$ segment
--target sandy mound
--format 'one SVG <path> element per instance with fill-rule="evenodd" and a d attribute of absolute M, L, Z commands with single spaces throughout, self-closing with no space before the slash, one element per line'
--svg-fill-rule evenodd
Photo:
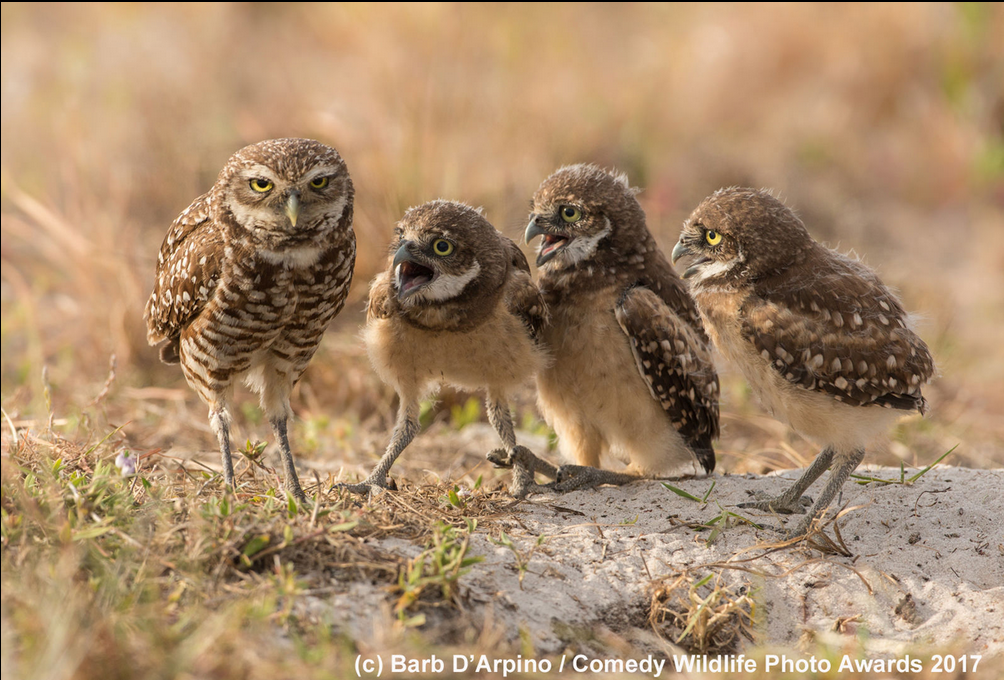
<path fill-rule="evenodd" d="M 700 499 L 715 485 L 704 504 L 683 498 L 654 481 L 553 496 L 538 496 L 515 506 L 505 529 L 512 546 L 501 545 L 479 530 L 471 539 L 472 551 L 486 558 L 462 578 L 468 608 L 476 619 L 489 619 L 508 643 L 529 642 L 536 654 L 554 653 L 607 631 L 636 647 L 668 649 L 652 632 L 648 619 L 653 587 L 686 573 L 690 584 L 710 574 L 720 575 L 698 592 L 705 594 L 716 584 L 753 603 L 752 642 L 741 637 L 732 648 L 774 643 L 796 648 L 803 638 L 834 631 L 858 637 L 868 653 L 886 654 L 960 643 L 972 652 L 991 656 L 1004 650 L 1004 471 L 938 467 L 913 484 L 846 484 L 840 507 L 862 506 L 839 518 L 839 532 L 849 553 L 843 555 L 802 547 L 771 550 L 779 535 L 733 520 L 719 520 L 722 530 L 709 542 L 713 529 L 698 529 L 728 509 L 765 525 L 778 523 L 770 514 L 735 509 L 752 488 L 779 492 L 799 471 L 764 477 L 721 475 L 672 483 Z M 310 609 L 362 636 L 386 629 L 387 595 L 384 590 L 358 583 L 345 585 L 345 592 L 311 602 Z M 382 542 L 382 547 L 410 557 L 420 548 L 399 540 Z M 899 469 L 861 468 L 857 473 L 899 481 Z"/>

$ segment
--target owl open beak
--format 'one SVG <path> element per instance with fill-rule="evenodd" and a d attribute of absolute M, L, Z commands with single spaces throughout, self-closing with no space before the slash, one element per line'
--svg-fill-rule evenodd
<path fill-rule="evenodd" d="M 300 195 L 298 191 L 292 191 L 287 200 L 285 208 L 285 212 L 292 226 L 295 227 L 301 210 Z"/>
<path fill-rule="evenodd" d="M 395 281 L 398 292 L 398 298 L 402 300 L 416 292 L 435 278 L 435 273 L 432 269 L 417 261 L 410 251 L 413 242 L 405 240 L 396 252 L 392 265 L 395 276 Z"/>
<path fill-rule="evenodd" d="M 527 244 L 534 238 L 538 236 L 542 237 L 541 245 L 536 262 L 538 267 L 544 264 L 551 259 L 565 246 L 570 242 L 572 237 L 568 234 L 546 230 L 537 225 L 535 216 L 530 222 L 525 232 L 524 237 Z"/>

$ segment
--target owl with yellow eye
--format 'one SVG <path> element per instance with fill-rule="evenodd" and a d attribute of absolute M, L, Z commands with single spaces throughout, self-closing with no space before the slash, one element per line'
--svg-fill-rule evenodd
<path fill-rule="evenodd" d="M 789 533 L 804 536 L 823 513 L 865 455 L 865 446 L 907 411 L 925 412 L 927 405 L 921 389 L 935 374 L 934 360 L 925 342 L 911 328 L 908 314 L 894 293 L 864 264 L 815 242 L 798 216 L 768 192 L 736 187 L 716 191 L 692 212 L 671 255 L 674 262 L 686 257 L 688 265 L 683 273 L 712 340 L 722 354 L 742 371 L 759 403 L 771 414 L 823 447 L 816 459 L 788 489 L 777 495 L 758 492 L 755 499 L 739 506 L 776 513 L 805 515 Z M 802 494 L 830 467 L 830 475 L 815 501 Z"/>
<path fill-rule="evenodd" d="M 341 311 L 351 282 L 355 256 L 355 238 L 352 226 L 354 188 L 345 164 L 335 149 L 309 139 L 272 139 L 248 146 L 234 154 L 220 173 L 214 186 L 188 206 L 171 226 L 159 252 L 154 290 L 145 308 L 149 343 L 160 345 L 160 357 L 166 363 L 179 363 L 187 381 L 209 407 L 210 424 L 218 439 L 226 487 L 234 488 L 236 483 L 230 444 L 230 410 L 236 384 L 243 381 L 257 394 L 275 435 L 285 472 L 285 488 L 299 500 L 307 499 L 297 476 L 288 439 L 287 422 L 291 415 L 290 393 L 306 369 L 330 321 Z"/>
<path fill-rule="evenodd" d="M 419 431 L 419 403 L 422 398 L 443 384 L 485 392 L 488 418 L 500 436 L 504 447 L 489 453 L 489 459 L 501 466 L 514 468 L 513 494 L 520 496 L 537 489 L 533 474 L 538 471 L 553 478 L 557 472 L 516 442 L 508 403 L 512 392 L 529 381 L 546 363 L 546 355 L 537 338 L 547 315 L 544 303 L 530 276 L 529 265 L 517 245 L 496 230 L 478 210 L 457 202 L 437 200 L 408 210 L 396 227 L 388 270 L 377 276 L 371 285 L 364 338 L 371 361 L 381 378 L 396 389 L 400 399 L 398 418 L 389 445 L 370 475 L 362 483 L 342 485 L 358 494 L 392 487 L 387 475 L 394 462 Z"/>
<path fill-rule="evenodd" d="M 605 484 L 624 484 L 643 478 L 709 473 L 716 467 L 712 441 L 719 435 L 718 379 L 710 353 L 711 348 L 694 303 L 647 228 L 645 215 L 626 177 L 588 164 L 562 167 L 542 182 L 532 199 L 530 220 L 525 233 L 527 243 L 540 236 L 537 261 L 540 288 L 551 317 L 541 335 L 553 361 L 537 375 L 538 403 L 547 422 L 557 432 L 559 450 L 571 464 L 558 468 L 556 491 L 567 491 Z M 618 460 L 628 466 L 622 471 L 599 468 Z"/>

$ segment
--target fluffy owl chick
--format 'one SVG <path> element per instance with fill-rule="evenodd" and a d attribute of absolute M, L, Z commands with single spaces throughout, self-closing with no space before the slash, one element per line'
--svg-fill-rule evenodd
<path fill-rule="evenodd" d="M 189 384 L 209 406 L 210 423 L 220 443 L 226 486 L 233 488 L 234 476 L 230 445 L 230 408 L 235 384 L 242 379 L 260 396 L 261 406 L 274 430 L 284 467 L 286 488 L 302 501 L 305 497 L 298 481 L 287 436 L 290 391 L 305 370 L 331 319 L 341 310 L 352 278 L 355 255 L 355 238 L 352 227 L 354 189 L 347 169 L 337 151 L 316 141 L 301 139 L 276 139 L 244 147 L 230 158 L 211 190 L 194 201 L 174 222 L 159 252 L 155 287 L 145 309 L 150 344 L 164 343 L 159 354 L 166 363 L 179 363 Z"/>
<path fill-rule="evenodd" d="M 645 476 L 664 476 L 700 470 L 711 472 L 716 464 L 712 441 L 718 434 L 718 380 L 696 306 L 646 227 L 645 216 L 625 176 L 612 174 L 589 164 L 561 168 L 543 182 L 532 199 L 532 214 L 524 238 L 542 237 L 538 251 L 539 285 L 551 318 L 542 332 L 553 361 L 537 375 L 538 401 L 542 413 L 558 435 L 563 456 L 579 463 L 559 469 L 558 491 L 606 483 L 619 484 Z M 607 452 L 629 464 L 626 474 L 597 470 L 602 455 Z"/>
<path fill-rule="evenodd" d="M 686 255 L 696 256 L 684 273 L 712 339 L 725 356 L 740 367 L 764 409 L 825 448 L 792 488 L 780 495 L 741 505 L 784 513 L 804 513 L 802 493 L 833 463 L 829 480 L 807 516 L 791 534 L 802 535 L 829 504 L 864 455 L 864 446 L 906 411 L 927 409 L 920 389 L 934 374 L 934 363 L 926 344 L 908 327 L 906 312 L 893 293 L 865 265 L 816 243 L 792 211 L 765 191 L 731 188 L 718 191 L 702 203 L 688 219 L 673 253 L 673 262 Z"/>
<path fill-rule="evenodd" d="M 502 439 L 504 451 L 488 454 L 495 463 L 517 467 L 512 490 L 519 497 L 532 486 L 535 468 L 554 476 L 554 470 L 517 445 L 508 404 L 509 394 L 525 383 L 546 363 L 546 356 L 536 340 L 547 311 L 529 272 L 529 265 L 516 244 L 500 233 L 476 210 L 460 203 L 438 200 L 410 209 L 397 225 L 389 270 L 377 276 L 371 286 L 364 337 L 370 358 L 380 377 L 397 391 L 400 401 L 397 421 L 387 451 L 364 482 L 346 487 L 358 493 L 388 486 L 387 475 L 394 462 L 419 431 L 419 400 L 443 383 L 470 390 L 485 390 L 488 417 Z"/>

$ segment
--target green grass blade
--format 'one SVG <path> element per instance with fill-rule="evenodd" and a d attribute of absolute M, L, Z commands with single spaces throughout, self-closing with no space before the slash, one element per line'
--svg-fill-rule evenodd
<path fill-rule="evenodd" d="M 943 460 L 950 454 L 954 452 L 958 448 L 959 444 L 957 444 L 943 454 L 936 460 L 914 475 L 907 480 L 907 483 L 912 483 L 924 475 Z"/>
<path fill-rule="evenodd" d="M 704 495 L 702 499 L 702 502 L 706 503 L 708 499 L 708 498 L 715 487 L 717 482 L 713 480 L 711 485 L 708 490 Z"/>
<path fill-rule="evenodd" d="M 702 503 L 702 499 L 689 493 L 684 490 L 667 483 L 663 482 L 662 485 L 666 488 L 679 496 L 695 502 Z"/>

